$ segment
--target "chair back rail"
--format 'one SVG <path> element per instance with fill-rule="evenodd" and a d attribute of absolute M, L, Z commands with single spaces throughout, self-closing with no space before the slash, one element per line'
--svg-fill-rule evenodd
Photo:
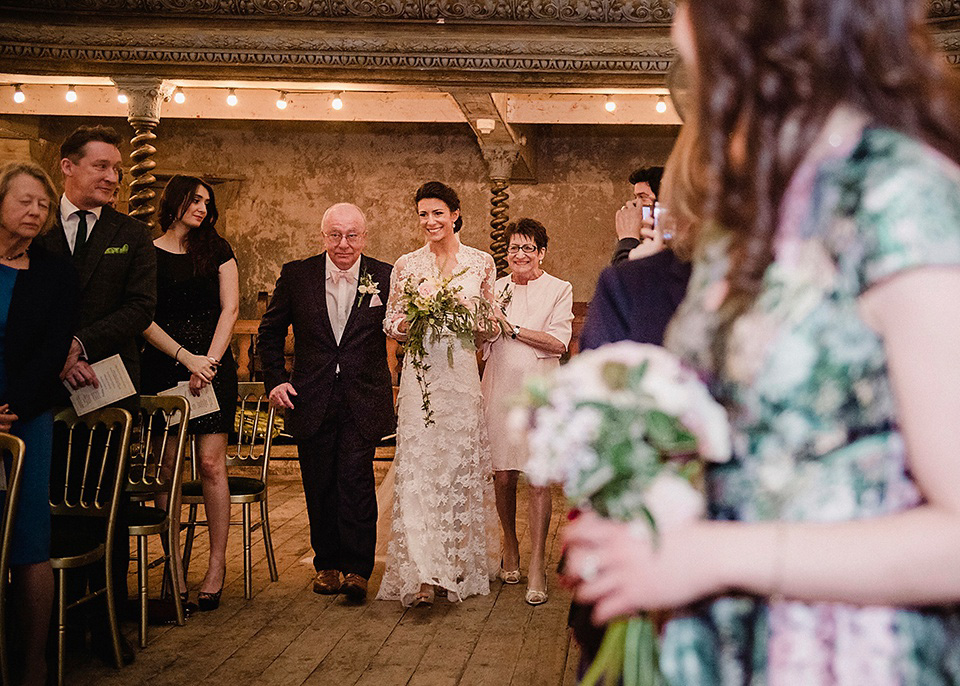
<path fill-rule="evenodd" d="M 260 467 L 260 480 L 266 481 L 273 438 L 276 410 L 270 403 L 262 382 L 239 382 L 238 387 L 237 430 L 236 440 L 230 442 L 227 447 L 227 466 L 248 467 Z M 196 451 L 191 448 L 191 479 L 199 479 Z"/>
<path fill-rule="evenodd" d="M 0 432 L 0 459 L 6 461 L 6 456 L 10 454 L 10 466 L 5 475 L 5 497 L 2 515 L 0 519 L 0 557 L 0 678 L 4 684 L 10 684 L 9 656 L 7 651 L 6 602 L 14 521 L 19 497 L 25 446 L 21 439 L 10 434 Z M 0 462 L 0 468 L 5 468 L 4 464 Z"/>
<path fill-rule="evenodd" d="M 188 438 L 187 430 L 190 416 L 188 400 L 184 396 L 170 395 L 166 396 L 140 395 L 140 411 L 132 435 L 125 488 L 135 499 L 142 500 L 147 496 L 166 493 L 175 496 L 179 491 L 179 486 L 182 476 L 182 462 Z M 168 456 L 173 455 L 171 464 L 164 470 L 164 461 L 172 459 Z"/>
<path fill-rule="evenodd" d="M 83 554 L 68 554 L 64 557 L 50 557 L 57 574 L 60 591 L 56 602 L 57 646 L 57 684 L 63 684 L 66 647 L 66 615 L 68 607 L 64 588 L 67 566 L 73 560 L 84 560 L 86 556 L 100 552 L 85 564 L 103 563 L 105 584 L 102 589 L 94 590 L 71 603 L 69 607 L 88 602 L 102 594 L 106 595 L 109 630 L 115 663 L 119 668 L 122 664 L 116 599 L 114 591 L 112 559 L 119 505 L 126 478 L 127 461 L 133 421 L 130 412 L 119 408 L 108 407 L 92 411 L 79 417 L 71 407 L 62 410 L 54 417 L 54 449 L 51 469 L 50 502 L 53 518 L 54 540 L 59 525 L 64 525 L 69 536 L 69 521 L 76 517 L 106 519 L 104 543 Z"/>
<path fill-rule="evenodd" d="M 51 480 L 50 497 L 51 511 L 55 515 L 106 517 L 113 521 L 111 510 L 115 511 L 125 478 L 132 424 L 132 417 L 128 411 L 118 408 L 106 407 L 78 417 L 72 408 L 61 410 L 55 417 L 55 430 L 58 423 L 67 431 L 66 449 L 61 483 Z M 55 451 L 55 470 L 57 456 Z"/>

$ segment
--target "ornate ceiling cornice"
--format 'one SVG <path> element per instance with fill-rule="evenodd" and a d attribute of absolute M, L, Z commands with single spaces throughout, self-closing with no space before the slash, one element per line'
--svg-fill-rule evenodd
<path fill-rule="evenodd" d="M 931 7 L 930 16 L 935 19 L 960 17 L 960 0 L 931 0 Z"/>
<path fill-rule="evenodd" d="M 481 28 L 462 30 L 436 25 L 374 27 L 370 25 L 286 27 L 281 31 L 256 29 L 246 24 L 186 31 L 159 31 L 153 28 L 93 28 L 89 26 L 52 25 L 34 26 L 26 34 L 21 24 L 0 22 L 0 70 L 30 64 L 36 71 L 71 73 L 82 67 L 86 74 L 161 73 L 168 77 L 213 75 L 224 76 L 229 69 L 243 68 L 250 76 L 304 78 L 349 76 L 352 80 L 436 84 L 440 73 L 444 84 L 482 85 L 497 84 L 567 85 L 597 81 L 635 85 L 645 79 L 658 84 L 675 55 L 665 28 L 652 31 L 644 41 L 618 31 L 596 30 L 590 35 L 547 29 L 491 32 Z"/>
<path fill-rule="evenodd" d="M 0 0 L 0 9 L 87 14 L 188 18 L 219 17 L 388 21 L 392 20 L 498 22 L 646 25 L 662 26 L 671 23 L 675 7 L 675 0 Z M 960 0 L 930 0 L 930 18 L 945 19 L 960 17 Z"/>
<path fill-rule="evenodd" d="M 674 0 L 0 0 L 0 71 L 47 74 L 160 75 L 169 78 L 249 78 L 399 83 L 439 86 L 637 87 L 663 84 L 663 76 L 674 58 L 667 27 L 674 11 Z M 933 0 L 930 5 L 931 22 L 950 63 L 960 66 L 960 0 Z"/>
<path fill-rule="evenodd" d="M 674 10 L 674 0 L 493 0 L 34 0 L 8 0 L 0 3 L 0 8 L 81 13 L 110 13 L 136 16 L 225 17 L 355 20 L 406 20 L 429 21 L 445 20 L 491 22 L 623 24 L 665 25 L 670 23 Z"/>

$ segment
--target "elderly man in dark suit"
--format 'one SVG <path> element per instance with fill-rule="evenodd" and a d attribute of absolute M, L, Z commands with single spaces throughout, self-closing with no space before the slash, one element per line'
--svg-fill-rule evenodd
<path fill-rule="evenodd" d="M 69 257 L 77 269 L 80 285 L 78 326 L 61 376 L 74 388 L 99 383 L 90 364 L 119 353 L 135 388 L 139 389 L 140 367 L 138 337 L 152 322 L 156 301 L 156 264 L 154 248 L 146 224 L 118 212 L 108 205 L 119 182 L 121 160 L 119 135 L 112 129 L 100 126 L 80 126 L 64 141 L 60 150 L 64 187 L 54 227 L 39 240 L 49 251 Z M 116 594 L 121 603 L 126 596 L 126 581 L 129 558 L 129 540 L 121 520 L 114 548 L 113 573 Z M 106 659 L 109 655 L 104 606 L 91 621 L 95 651 Z M 135 396 L 116 404 L 135 413 L 139 399 Z M 124 662 L 133 661 L 133 650 L 123 641 Z"/>
<path fill-rule="evenodd" d="M 296 440 L 308 512 L 315 568 L 314 591 L 323 594 L 344 593 L 350 600 L 361 601 L 366 597 L 368 580 L 374 565 L 377 512 L 373 465 L 377 442 L 396 428 L 383 324 L 392 266 L 363 255 L 367 233 L 365 216 L 357 206 L 340 202 L 326 211 L 320 224 L 327 251 L 313 257 L 284 264 L 272 298 L 260 324 L 258 342 L 266 386 L 272 403 L 286 409 L 287 427 Z M 284 367 L 284 341 L 291 323 L 294 331 L 294 368 L 289 377 Z"/>

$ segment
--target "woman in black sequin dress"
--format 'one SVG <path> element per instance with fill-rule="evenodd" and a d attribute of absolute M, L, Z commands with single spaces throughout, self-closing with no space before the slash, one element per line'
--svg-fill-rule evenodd
<path fill-rule="evenodd" d="M 148 344 L 143 357 L 142 381 L 144 392 L 154 394 L 188 380 L 191 393 L 197 395 L 204 386 L 211 383 L 221 410 L 189 421 L 189 432 L 196 435 L 205 511 L 209 525 L 210 541 L 209 565 L 198 594 L 199 609 L 214 609 L 218 606 L 225 573 L 225 557 L 230 514 L 229 494 L 225 467 L 227 436 L 234 426 L 237 397 L 237 371 L 230 347 L 232 333 L 238 312 L 239 293 L 237 264 L 230 244 L 217 233 L 215 225 L 218 216 L 212 187 L 199 178 L 177 175 L 170 179 L 160 199 L 159 221 L 163 234 L 154 241 L 157 255 L 157 307 L 154 321 L 144 333 Z M 178 564 L 175 572 L 182 575 L 182 565 Z"/>

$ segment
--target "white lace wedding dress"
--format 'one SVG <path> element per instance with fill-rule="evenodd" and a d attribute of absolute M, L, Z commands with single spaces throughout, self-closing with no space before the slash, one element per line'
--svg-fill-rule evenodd
<path fill-rule="evenodd" d="M 483 419 L 480 382 L 475 351 L 465 349 L 454 335 L 435 342 L 426 341 L 425 375 L 428 383 L 434 423 L 428 426 L 423 413 L 421 390 L 408 356 L 404 361 L 398 399 L 397 449 L 394 462 L 395 484 L 392 521 L 392 536 L 387 551 L 386 568 L 377 599 L 397 600 L 409 607 L 423 582 L 447 590 L 448 599 L 455 602 L 472 595 L 489 593 L 489 583 L 497 568 L 498 535 L 490 456 Z M 386 334 L 402 340 L 397 326 L 405 318 L 398 298 L 406 279 L 439 278 L 439 270 L 434 254 L 426 246 L 401 257 L 394 266 L 385 323 Z M 483 252 L 461 244 L 453 272 L 468 270 L 453 282 L 466 297 L 480 296 L 492 303 L 495 268 L 492 258 Z M 448 346 L 453 343 L 453 365 L 448 360 Z"/>

